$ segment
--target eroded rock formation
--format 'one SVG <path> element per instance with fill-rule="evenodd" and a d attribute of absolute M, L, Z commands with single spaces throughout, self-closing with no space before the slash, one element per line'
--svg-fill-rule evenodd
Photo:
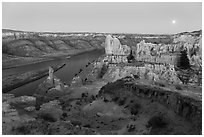
<path fill-rule="evenodd" d="M 128 62 L 127 61 L 127 57 L 130 53 L 130 47 L 126 45 L 122 45 L 119 40 L 120 39 L 115 38 L 117 37 L 111 37 L 113 36 L 109 35 L 106 37 L 105 46 L 105 52 L 107 56 L 107 60 L 112 63 Z"/>
<path fill-rule="evenodd" d="M 188 57 L 190 61 L 190 64 L 197 67 L 201 67 L 202 63 L 202 35 L 197 36 L 187 35 L 178 35 L 177 37 L 176 35 L 173 42 L 177 44 L 176 45 L 179 47 L 179 51 L 180 49 L 184 49 L 187 50 Z"/>
<path fill-rule="evenodd" d="M 144 41 L 146 40 L 142 40 L 141 42 L 136 45 L 133 49 L 134 49 L 135 57 L 138 61 L 142 61 L 151 62 L 161 63 L 174 64 L 175 56 L 170 55 L 169 53 L 174 51 L 174 46 L 171 45 L 159 44 L 148 43 Z M 167 55 L 168 53 L 169 55 Z"/>
<path fill-rule="evenodd" d="M 103 78 L 106 79 L 111 82 L 123 78 L 127 76 L 133 76 L 131 77 L 137 76 L 139 79 L 151 82 L 159 82 L 173 84 L 177 84 L 181 83 L 181 82 L 177 76 L 177 74 L 172 65 L 166 65 L 168 66 L 153 64 L 145 64 L 142 66 L 110 66 Z"/>
<path fill-rule="evenodd" d="M 49 67 L 49 75 L 45 81 L 41 84 L 40 84 L 36 90 L 36 95 L 35 93 L 36 99 L 36 107 L 38 110 L 41 104 L 42 106 L 42 104 L 55 99 L 60 97 L 64 95 L 68 92 L 68 86 L 66 85 L 59 79 L 55 76 L 54 75 L 53 73 L 54 71 L 52 67 Z"/>

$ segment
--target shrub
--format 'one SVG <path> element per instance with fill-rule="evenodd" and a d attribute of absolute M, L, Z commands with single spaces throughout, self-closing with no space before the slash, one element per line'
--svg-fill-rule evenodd
<path fill-rule="evenodd" d="M 67 114 L 67 113 L 64 112 L 62 115 L 64 118 L 69 116 Z"/>
<path fill-rule="evenodd" d="M 165 84 L 159 82 L 155 82 L 155 85 L 157 85 L 161 87 L 165 87 Z"/>
<path fill-rule="evenodd" d="M 148 122 L 148 127 L 157 128 L 162 128 L 166 127 L 168 123 L 166 119 L 161 115 L 158 115 L 151 117 Z"/>
<path fill-rule="evenodd" d="M 133 75 L 135 79 L 140 79 L 140 76 L 138 75 Z"/>
<path fill-rule="evenodd" d="M 83 71 L 80 67 L 79 73 L 81 73 Z"/>
<path fill-rule="evenodd" d="M 26 135 L 26 134 L 30 134 L 30 130 L 28 129 L 26 125 L 23 125 L 21 126 L 14 129 L 12 129 L 18 132 L 18 133 Z"/>
<path fill-rule="evenodd" d="M 181 50 L 180 53 L 177 58 L 177 62 L 176 66 L 181 69 L 190 69 L 190 65 L 189 60 L 187 55 L 187 51 L 185 50 Z"/>
<path fill-rule="evenodd" d="M 56 122 L 58 120 L 50 114 L 48 113 L 42 113 L 38 115 L 40 116 L 39 117 L 44 120 L 47 121 L 52 122 Z"/>
<path fill-rule="evenodd" d="M 119 98 L 120 97 L 114 97 L 112 100 L 115 102 L 117 102 Z"/>
<path fill-rule="evenodd" d="M 132 132 L 136 129 L 136 125 L 128 125 L 127 128 L 128 128 L 128 132 Z"/>
<path fill-rule="evenodd" d="M 104 64 L 103 65 L 99 74 L 99 78 L 102 78 L 107 71 L 108 69 L 108 65 Z"/>
<path fill-rule="evenodd" d="M 141 105 L 137 103 L 134 103 L 130 110 L 131 114 L 133 115 L 137 115 L 138 114 L 141 107 Z"/>
<path fill-rule="evenodd" d="M 109 100 L 105 98 L 102 100 L 105 102 L 109 102 Z"/>
<path fill-rule="evenodd" d="M 87 124 L 82 127 L 91 128 L 91 125 L 89 124 Z"/>
<path fill-rule="evenodd" d="M 127 57 L 128 63 L 130 63 L 134 61 L 135 59 L 135 58 L 132 54 L 132 49 L 130 53 Z"/>
<path fill-rule="evenodd" d="M 182 87 L 179 85 L 175 85 L 175 88 L 178 90 L 182 90 Z"/>
<path fill-rule="evenodd" d="M 72 120 L 71 123 L 72 125 L 76 126 L 78 126 L 76 125 L 81 126 L 82 123 L 80 121 Z"/>
<path fill-rule="evenodd" d="M 126 100 L 126 98 L 121 98 L 123 99 L 120 99 L 118 103 L 120 107 L 121 106 L 124 105 Z"/>
<path fill-rule="evenodd" d="M 82 93 L 81 96 L 81 98 L 87 98 L 88 97 L 88 93 Z"/>

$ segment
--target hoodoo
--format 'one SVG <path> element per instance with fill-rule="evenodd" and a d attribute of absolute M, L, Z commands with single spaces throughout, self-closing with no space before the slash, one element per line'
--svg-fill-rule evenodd
<path fill-rule="evenodd" d="M 122 45 L 119 40 L 118 38 L 114 37 L 111 36 L 111 35 L 107 35 L 109 36 L 106 36 L 105 47 L 105 52 L 107 56 L 108 61 L 111 63 L 116 63 L 127 62 L 127 57 L 129 54 L 131 50 L 129 46 L 125 45 Z"/>

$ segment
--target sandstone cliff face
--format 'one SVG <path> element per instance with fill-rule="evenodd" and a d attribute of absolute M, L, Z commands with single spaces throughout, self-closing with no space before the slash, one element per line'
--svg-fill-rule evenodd
<path fill-rule="evenodd" d="M 175 57 L 169 54 L 171 53 L 169 52 L 174 52 L 174 46 L 172 45 L 159 44 L 147 43 L 143 40 L 144 41 L 142 41 L 136 45 L 135 50 L 135 56 L 137 60 L 142 61 L 150 62 L 163 63 L 167 63 L 174 64 L 174 61 Z M 167 55 L 168 53 L 169 55 Z"/>
<path fill-rule="evenodd" d="M 187 34 L 179 34 L 173 35 L 173 39 L 172 43 L 166 44 L 161 43 L 157 44 L 149 42 L 147 42 L 144 40 L 142 40 L 138 43 L 134 45 L 131 45 L 134 52 L 134 55 L 136 59 L 140 61 L 153 62 L 161 63 L 174 64 L 176 63 L 176 58 L 181 49 L 186 49 L 187 51 L 188 57 L 190 61 L 190 64 L 197 67 L 201 66 L 202 58 L 202 36 L 200 33 L 195 35 L 191 33 Z"/>
<path fill-rule="evenodd" d="M 112 64 L 108 62 L 107 56 L 103 57 L 102 57 L 97 61 L 93 63 L 93 68 L 91 72 L 86 76 L 87 81 L 91 81 L 93 82 L 97 80 L 102 79 L 108 82 L 113 82 L 119 79 L 123 78 L 127 76 L 136 77 L 141 80 L 151 82 L 155 82 L 173 84 L 182 84 L 181 80 L 178 78 L 177 74 L 178 72 L 174 69 L 174 65 L 169 64 L 155 63 L 150 63 L 130 64 Z M 81 84 L 83 80 L 78 76 L 77 76 L 73 78 L 72 84 L 76 85 L 80 85 Z M 192 83 L 196 84 L 197 79 Z M 192 74 L 191 79 L 195 79 Z M 107 69 L 102 69 L 105 67 Z"/>
<path fill-rule="evenodd" d="M 127 62 L 127 57 L 130 53 L 130 47 L 126 45 L 121 45 L 120 41 L 115 36 L 113 39 L 111 35 L 109 35 L 106 37 L 105 46 L 105 52 L 107 56 L 106 57 L 107 61 L 113 63 Z"/>
<path fill-rule="evenodd" d="M 157 82 L 173 84 L 177 84 L 182 83 L 178 77 L 177 78 L 177 74 L 172 65 L 167 65 L 167 66 L 159 64 L 145 64 L 141 66 L 113 66 L 115 65 L 110 66 L 107 72 L 104 76 L 103 78 L 110 82 L 112 82 L 125 77 L 128 76 L 130 76 L 134 78 L 134 76 L 137 76 L 139 80 L 140 79 L 146 81 L 153 82 Z"/>
<path fill-rule="evenodd" d="M 109 35 L 106 37 L 105 46 L 105 51 L 107 55 L 113 55 L 111 54 L 116 55 L 128 55 L 130 51 L 130 47 L 129 47 L 126 45 L 121 45 L 120 41 L 115 36 L 113 39 L 111 35 Z"/>
<path fill-rule="evenodd" d="M 185 34 L 185 36 L 180 34 L 176 35 L 172 35 L 173 39 L 172 43 L 168 44 L 161 43 L 157 44 L 149 42 L 145 42 L 145 39 L 135 45 L 127 45 L 132 47 L 127 47 L 122 45 L 118 39 L 109 35 L 106 37 L 105 46 L 106 55 L 98 61 L 95 65 L 91 76 L 87 77 L 91 79 L 97 78 L 98 74 L 100 74 L 101 70 L 104 65 L 108 66 L 108 68 L 104 74 L 102 78 L 106 79 L 111 82 L 124 77 L 137 75 L 141 79 L 145 81 L 155 82 L 159 82 L 171 84 L 180 84 L 185 83 L 185 79 L 192 85 L 201 85 L 201 79 L 200 77 L 202 72 L 200 71 L 202 53 L 201 52 L 202 40 L 201 42 L 202 35 L 197 35 L 189 36 Z M 186 48 L 188 53 L 187 54 L 193 69 L 188 71 L 175 70 L 175 65 L 178 59 L 178 54 L 182 48 Z M 133 52 L 134 57 L 135 55 L 136 62 L 131 64 L 127 64 L 127 56 L 130 52 L 130 48 Z M 79 78 L 75 78 L 79 81 L 82 80 Z M 125 37 L 120 37 L 120 40 L 124 38 Z"/>

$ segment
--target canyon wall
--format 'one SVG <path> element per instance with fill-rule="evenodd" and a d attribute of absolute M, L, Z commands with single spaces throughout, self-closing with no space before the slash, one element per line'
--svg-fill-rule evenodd
<path fill-rule="evenodd" d="M 103 43 L 105 39 L 103 35 L 94 34 L 90 33 L 49 33 L 33 32 L 15 31 L 3 30 L 2 35 L 2 50 L 4 54 L 19 56 L 26 57 L 38 57 L 45 56 L 51 54 L 64 53 L 71 54 L 76 53 L 80 51 L 86 51 L 90 50 L 103 48 L 101 44 Z"/>
<path fill-rule="evenodd" d="M 131 50 L 136 60 L 139 61 L 151 62 L 169 64 L 175 65 L 176 64 L 181 51 L 186 49 L 187 53 L 187 56 L 189 60 L 191 65 L 197 67 L 201 67 L 202 63 L 202 31 L 196 31 L 194 32 L 184 33 L 180 33 L 172 35 L 160 36 L 154 35 L 158 37 L 156 37 L 150 36 L 152 37 L 143 36 L 141 35 L 140 37 L 133 35 L 135 34 L 129 35 L 107 35 L 106 38 L 105 45 L 105 49 L 108 61 L 113 63 L 126 62 L 128 61 L 125 58 L 129 55 Z M 166 40 L 167 42 L 164 41 Z"/>

